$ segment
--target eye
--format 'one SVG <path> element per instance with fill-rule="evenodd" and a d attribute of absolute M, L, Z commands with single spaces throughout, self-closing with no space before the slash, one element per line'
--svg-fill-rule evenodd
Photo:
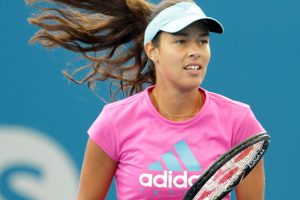
<path fill-rule="evenodd" d="M 208 39 L 203 39 L 199 40 L 199 43 L 204 45 L 209 43 Z"/>
<path fill-rule="evenodd" d="M 185 44 L 186 42 L 187 41 L 183 39 L 179 39 L 174 42 L 177 44 Z"/>

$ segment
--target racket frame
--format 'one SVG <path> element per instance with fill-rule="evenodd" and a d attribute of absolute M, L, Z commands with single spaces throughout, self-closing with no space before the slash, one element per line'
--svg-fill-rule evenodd
<path fill-rule="evenodd" d="M 185 195 L 184 200 L 189 200 L 194 198 L 198 192 L 213 175 L 224 165 L 238 154 L 249 147 L 259 142 L 264 141 L 262 145 L 262 147 L 255 157 L 254 163 L 248 163 L 252 165 L 251 166 L 249 165 L 245 168 L 244 173 L 240 173 L 242 174 L 230 185 L 227 188 L 216 200 L 222 199 L 225 196 L 241 182 L 250 172 L 257 164 L 261 159 L 265 153 L 269 145 L 270 141 L 270 136 L 266 133 L 258 133 L 251 137 L 236 145 L 230 150 L 223 155 L 210 165 L 210 166 L 197 180 L 191 187 L 187 192 Z"/>

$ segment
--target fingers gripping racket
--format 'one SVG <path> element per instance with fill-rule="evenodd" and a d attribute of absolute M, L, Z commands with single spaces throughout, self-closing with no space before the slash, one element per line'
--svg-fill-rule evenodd
<path fill-rule="evenodd" d="M 265 133 L 261 133 L 247 139 L 236 146 L 226 153 L 212 164 L 198 179 L 191 187 L 185 195 L 184 200 L 220 200 L 241 182 L 242 179 L 246 177 L 259 161 L 263 156 L 267 149 L 270 142 L 270 136 Z"/>

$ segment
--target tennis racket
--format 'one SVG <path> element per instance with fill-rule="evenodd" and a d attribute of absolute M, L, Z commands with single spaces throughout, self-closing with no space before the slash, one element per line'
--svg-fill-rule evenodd
<path fill-rule="evenodd" d="M 245 178 L 256 165 L 263 156 L 267 149 L 270 142 L 270 136 L 265 133 L 259 133 L 247 139 L 234 147 L 213 163 L 198 179 L 191 187 L 187 192 L 183 200 L 220 200 L 225 196 L 240 183 L 243 178 Z"/>

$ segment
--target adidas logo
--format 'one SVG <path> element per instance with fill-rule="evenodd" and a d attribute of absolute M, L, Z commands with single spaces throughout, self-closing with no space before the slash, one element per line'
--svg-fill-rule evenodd
<path fill-rule="evenodd" d="M 202 168 L 191 151 L 185 140 L 182 140 L 175 144 L 174 145 L 174 149 L 162 155 L 161 158 L 163 162 L 158 161 L 151 163 L 148 167 L 149 170 L 153 171 L 153 173 L 142 173 L 139 177 L 139 183 L 144 187 L 170 188 L 188 188 L 197 180 L 200 175 L 196 173 L 202 170 Z"/>

